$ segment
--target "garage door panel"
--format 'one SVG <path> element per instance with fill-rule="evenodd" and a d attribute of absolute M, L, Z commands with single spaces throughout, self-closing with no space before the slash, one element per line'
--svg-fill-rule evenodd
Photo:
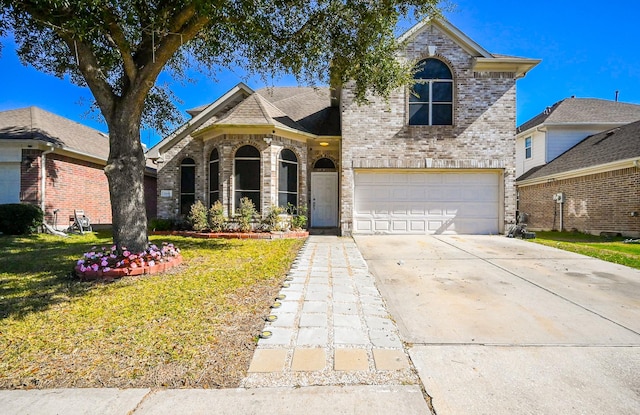
<path fill-rule="evenodd" d="M 497 233 L 500 207 L 499 175 L 495 172 L 451 173 L 368 173 L 356 172 L 354 219 L 354 233 L 395 233 L 480 234 Z"/>

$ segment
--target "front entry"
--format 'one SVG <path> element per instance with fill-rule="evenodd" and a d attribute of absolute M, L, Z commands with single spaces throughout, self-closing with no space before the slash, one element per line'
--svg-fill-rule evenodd
<path fill-rule="evenodd" d="M 338 227 L 338 172 L 311 172 L 311 227 Z"/>

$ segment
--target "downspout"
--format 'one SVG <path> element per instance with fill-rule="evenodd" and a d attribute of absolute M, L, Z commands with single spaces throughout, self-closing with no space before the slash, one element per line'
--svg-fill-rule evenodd
<path fill-rule="evenodd" d="M 41 155 L 41 184 L 40 182 L 41 190 L 41 199 L 40 206 L 44 215 L 45 212 L 45 205 L 46 183 L 46 155 L 54 151 L 53 145 L 51 142 L 46 144 L 49 149 L 44 151 Z"/>

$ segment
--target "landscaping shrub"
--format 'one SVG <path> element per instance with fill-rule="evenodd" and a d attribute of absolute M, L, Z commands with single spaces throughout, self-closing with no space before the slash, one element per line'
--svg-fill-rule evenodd
<path fill-rule="evenodd" d="M 193 230 L 198 231 L 202 231 L 208 229 L 209 226 L 207 216 L 207 210 L 201 201 L 198 200 L 191 206 L 190 211 L 187 217 L 187 221 L 191 226 Z"/>
<path fill-rule="evenodd" d="M 243 197 L 240 202 L 240 206 L 236 209 L 236 213 L 235 217 L 240 231 L 243 232 L 250 232 L 252 229 L 252 224 L 253 218 L 257 213 L 255 206 L 251 199 Z"/>
<path fill-rule="evenodd" d="M 288 230 L 288 223 L 281 220 L 280 215 L 287 213 L 285 208 L 280 207 L 275 205 L 270 207 L 269 211 L 262 220 L 262 224 L 266 231 L 284 231 Z"/>
<path fill-rule="evenodd" d="M 0 232 L 4 234 L 19 235 L 33 233 L 37 232 L 39 228 L 43 223 L 43 213 L 39 206 L 28 204 L 2 204 L 0 207 Z"/>
<path fill-rule="evenodd" d="M 306 228 L 307 223 L 308 219 L 307 215 L 308 209 L 306 205 L 296 207 L 289 203 L 287 211 L 292 215 L 291 221 L 291 225 L 292 229 L 301 230 Z"/>
<path fill-rule="evenodd" d="M 227 219 L 224 214 L 224 208 L 221 202 L 218 200 L 210 207 L 208 220 L 210 229 L 214 232 L 220 232 L 224 230 L 227 223 Z"/>

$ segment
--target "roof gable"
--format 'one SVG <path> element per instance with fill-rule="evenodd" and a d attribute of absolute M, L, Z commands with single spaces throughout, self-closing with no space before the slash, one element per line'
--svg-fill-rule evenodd
<path fill-rule="evenodd" d="M 397 39 L 401 43 L 409 43 L 419 34 L 426 30 L 431 26 L 436 27 L 470 55 L 473 59 L 472 70 L 479 72 L 507 72 L 514 73 L 516 79 L 525 76 L 527 72 L 541 62 L 541 60 L 494 54 L 488 51 L 444 18 L 427 18 L 419 22 L 404 34 Z"/>
<path fill-rule="evenodd" d="M 549 176 L 621 161 L 640 158 L 640 120 L 613 129 L 589 136 L 547 164 L 526 173 L 517 179 L 518 181 L 538 179 Z"/>
<path fill-rule="evenodd" d="M 107 135 L 99 131 L 66 118 L 57 115 L 37 107 L 29 107 L 19 109 L 0 112 L 0 139 L 12 139 L 35 140 L 51 144 L 55 147 L 89 156 L 105 161 L 109 154 L 109 140 Z"/>
<path fill-rule="evenodd" d="M 557 126 L 564 125 L 623 124 L 630 123 L 640 119 L 640 105 L 600 99 L 571 97 L 560 101 L 547 108 L 541 113 L 524 123 L 517 129 L 518 133 L 527 131 L 532 128 L 544 125 L 553 125 Z"/>

